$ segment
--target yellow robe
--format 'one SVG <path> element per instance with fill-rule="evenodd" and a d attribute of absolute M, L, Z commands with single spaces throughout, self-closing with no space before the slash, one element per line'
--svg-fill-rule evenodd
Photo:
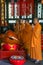
<path fill-rule="evenodd" d="M 29 24 L 25 24 L 25 29 L 23 35 L 24 35 L 23 39 L 25 48 L 27 49 L 27 54 L 31 55 L 30 54 L 30 48 L 31 36 L 32 33 L 31 32 L 32 28 L 30 24 L 28 23 Z"/>
<path fill-rule="evenodd" d="M 32 35 L 31 42 L 31 47 L 30 52 L 31 50 L 30 57 L 33 58 L 31 59 L 42 60 L 42 56 L 41 49 L 41 25 L 38 23 L 37 23 L 32 31 Z"/>
<path fill-rule="evenodd" d="M 19 26 L 18 38 L 19 39 L 21 44 L 22 44 L 22 33 L 24 26 L 24 24 L 22 22 Z"/>
<path fill-rule="evenodd" d="M 30 24 L 28 23 L 29 24 L 25 24 L 25 29 L 22 30 L 21 38 L 23 43 L 24 43 L 24 48 L 27 49 L 27 52 L 30 56 L 30 47 L 31 35 L 31 29 L 32 29 Z"/>

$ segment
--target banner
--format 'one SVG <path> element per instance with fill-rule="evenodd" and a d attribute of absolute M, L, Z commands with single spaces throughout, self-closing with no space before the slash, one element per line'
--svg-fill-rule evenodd
<path fill-rule="evenodd" d="M 26 14 L 26 2 L 20 2 L 20 14 L 21 16 L 25 16 Z"/>
<path fill-rule="evenodd" d="M 34 0 L 18 0 L 15 5 L 15 3 L 14 4 L 14 0 L 11 0 L 11 2 L 12 8 L 11 6 L 12 10 L 12 15 L 14 16 L 15 15 L 14 8 L 15 10 L 14 6 L 15 7 L 16 4 L 17 5 L 16 8 L 17 12 L 16 13 L 17 16 L 29 16 L 29 15 L 34 13 Z"/>
<path fill-rule="evenodd" d="M 19 5 L 21 6 L 19 8 L 20 14 L 18 15 L 22 16 L 26 16 L 24 15 L 28 16 L 29 14 L 33 14 L 34 12 L 34 0 L 18 0 Z M 18 7 L 17 6 L 17 8 L 18 8 Z"/>
<path fill-rule="evenodd" d="M 11 15 L 14 16 L 14 0 L 11 0 L 11 13 L 12 11 Z"/>

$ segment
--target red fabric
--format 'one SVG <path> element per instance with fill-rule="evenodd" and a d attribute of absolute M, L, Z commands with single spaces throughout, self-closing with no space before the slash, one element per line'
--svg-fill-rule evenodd
<path fill-rule="evenodd" d="M 20 14 L 21 16 L 26 15 L 26 2 L 20 2 Z"/>
<path fill-rule="evenodd" d="M 41 47 L 43 51 L 43 33 L 41 36 Z"/>
<path fill-rule="evenodd" d="M 17 15 L 19 16 L 23 16 L 27 15 L 34 14 L 34 0 L 18 0 L 16 4 L 17 4 Z M 12 8 L 11 12 L 12 11 L 13 12 L 11 13 L 13 17 L 14 15 L 14 2 L 13 1 L 15 0 L 11 0 Z"/>
<path fill-rule="evenodd" d="M 2 47 L 3 49 L 7 51 L 11 50 L 12 47 L 14 51 L 15 50 L 16 50 L 20 47 L 16 44 L 15 44 L 12 46 L 8 44 L 4 44 Z"/>
<path fill-rule="evenodd" d="M 34 0 L 19 0 L 18 2 L 20 6 L 18 11 L 20 11 L 20 14 L 17 14 L 23 16 L 25 15 L 34 14 Z M 17 6 L 17 8 L 18 8 L 18 7 Z"/>
<path fill-rule="evenodd" d="M 21 55 L 25 56 L 25 52 L 23 50 L 19 51 L 4 51 L 0 50 L 0 60 L 5 58 L 6 59 L 7 59 L 13 55 Z"/>
<path fill-rule="evenodd" d="M 43 51 L 43 44 L 41 47 Z"/>
<path fill-rule="evenodd" d="M 11 5 L 11 15 L 14 16 L 14 3 L 11 3 L 12 7 Z"/>

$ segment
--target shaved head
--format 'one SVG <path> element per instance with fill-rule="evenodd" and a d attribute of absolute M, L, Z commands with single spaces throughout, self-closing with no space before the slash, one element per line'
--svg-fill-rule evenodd
<path fill-rule="evenodd" d="M 38 23 L 36 22 L 39 22 L 38 18 L 34 18 L 34 19 L 33 23 L 36 24 Z"/>

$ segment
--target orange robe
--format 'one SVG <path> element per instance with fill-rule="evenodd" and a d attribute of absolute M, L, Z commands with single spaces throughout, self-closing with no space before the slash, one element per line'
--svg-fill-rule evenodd
<path fill-rule="evenodd" d="M 20 42 L 21 44 L 22 42 L 22 33 L 24 26 L 24 24 L 22 22 L 19 26 L 18 38 Z"/>
<path fill-rule="evenodd" d="M 24 47 L 27 47 L 27 52 L 30 56 L 30 46 L 32 33 L 31 30 L 32 32 L 32 28 L 30 24 L 28 24 L 30 23 L 26 24 L 26 29 L 25 27 L 26 35 L 26 46 Z"/>
<path fill-rule="evenodd" d="M 42 56 L 41 49 L 41 25 L 38 23 L 37 23 L 32 31 L 32 35 L 31 42 L 31 50 L 30 48 L 31 51 L 30 56 L 32 59 L 41 60 L 42 60 Z"/>
<path fill-rule="evenodd" d="M 28 54 L 30 54 L 30 47 L 31 35 L 31 29 L 32 29 L 30 24 L 28 23 L 29 24 L 25 24 L 25 29 L 22 30 L 21 38 L 23 43 L 24 43 L 24 47 L 27 51 Z"/>

